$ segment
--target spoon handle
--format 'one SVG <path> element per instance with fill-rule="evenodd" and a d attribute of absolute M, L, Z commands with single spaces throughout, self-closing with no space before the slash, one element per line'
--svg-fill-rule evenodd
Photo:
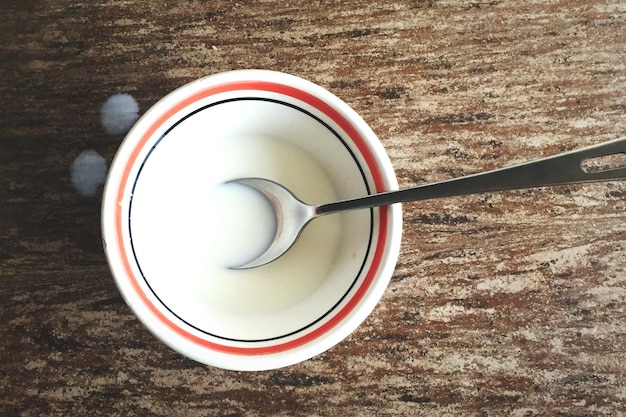
<path fill-rule="evenodd" d="M 400 190 L 380 193 L 359 198 L 315 206 L 316 215 L 329 214 L 334 212 L 374 207 L 403 202 L 426 200 L 444 197 L 538 187 L 589 182 L 620 180 L 626 179 L 626 166 L 594 172 L 589 172 L 582 168 L 585 160 L 626 153 L 626 136 L 615 140 L 530 162 L 485 172 Z"/>

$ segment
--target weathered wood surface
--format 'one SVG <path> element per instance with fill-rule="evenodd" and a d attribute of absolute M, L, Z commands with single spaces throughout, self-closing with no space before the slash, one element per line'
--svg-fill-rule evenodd
<path fill-rule="evenodd" d="M 203 366 L 174 353 L 149 334 L 121 301 L 106 264 L 100 242 L 98 200 L 77 196 L 69 181 L 69 165 L 83 149 L 96 149 L 110 162 L 122 137 L 107 137 L 99 126 L 98 111 L 105 98 L 117 92 L 131 92 L 144 111 L 169 91 L 195 78 L 224 70 L 255 67 L 285 71 L 317 82 L 350 103 L 375 130 L 387 148 L 402 186 L 485 170 L 626 135 L 626 5 L 620 0 L 470 1 L 222 1 L 135 1 L 5 0 L 0 5 L 3 27 L 0 33 L 0 412 L 4 416 L 101 415 L 210 416 L 413 415 L 446 416 L 622 415 L 626 413 L 626 183 L 610 183 L 464 197 L 405 205 L 405 232 L 399 264 L 387 292 L 370 318 L 349 339 L 315 359 L 282 370 L 254 373 L 230 372 Z"/>

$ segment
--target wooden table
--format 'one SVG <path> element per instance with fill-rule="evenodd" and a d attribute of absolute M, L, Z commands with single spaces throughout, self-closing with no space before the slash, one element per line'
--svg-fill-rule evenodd
<path fill-rule="evenodd" d="M 626 5 L 620 0 L 458 1 L 417 0 L 329 2 L 325 1 L 233 2 L 224 0 L 138 1 L 9 0 L 1 2 L 0 72 L 0 416 L 259 416 L 396 416 L 400 415 L 459 416 L 613 416 L 626 414 L 626 183 L 608 183 L 479 195 L 405 205 L 404 241 L 398 265 L 386 295 L 366 322 L 347 340 L 316 358 L 288 368 L 258 373 L 231 372 L 204 366 L 178 355 L 149 334 L 123 303 L 107 267 L 100 242 L 99 199 L 79 196 L 68 179 L 70 163 L 85 149 L 94 149 L 110 162 L 123 137 L 106 135 L 99 125 L 99 108 L 108 96 L 122 91 L 134 95 L 142 112 L 174 88 L 199 77 L 224 70 L 255 67 L 289 72 L 320 84 L 348 102 L 371 125 L 387 149 L 402 186 L 486 170 L 616 138 L 626 134 Z"/>

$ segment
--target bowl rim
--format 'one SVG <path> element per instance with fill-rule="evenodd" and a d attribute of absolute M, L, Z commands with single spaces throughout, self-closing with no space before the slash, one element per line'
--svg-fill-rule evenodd
<path fill-rule="evenodd" d="M 135 314 L 152 333 L 175 350 L 200 362 L 228 369 L 245 370 L 271 369 L 296 363 L 314 356 L 333 346 L 352 333 L 371 312 L 382 296 L 390 280 L 399 254 L 402 225 L 400 204 L 378 209 L 378 234 L 372 261 L 360 286 L 343 307 L 321 326 L 310 332 L 276 344 L 247 344 L 217 342 L 191 331 L 173 320 L 159 308 L 152 296 L 143 290 L 132 264 L 128 258 L 128 244 L 123 228 L 126 221 L 124 213 L 132 171 L 140 154 L 159 131 L 185 109 L 199 101 L 224 93 L 255 90 L 287 95 L 314 107 L 329 117 L 346 133 L 365 161 L 364 167 L 371 176 L 374 192 L 397 189 L 397 181 L 389 158 L 378 138 L 361 117 L 346 103 L 320 86 L 293 75 L 265 70 L 239 70 L 211 75 L 189 83 L 168 94 L 148 110 L 126 136 L 112 163 L 105 187 L 102 205 L 102 229 L 105 252 L 118 289 Z"/>

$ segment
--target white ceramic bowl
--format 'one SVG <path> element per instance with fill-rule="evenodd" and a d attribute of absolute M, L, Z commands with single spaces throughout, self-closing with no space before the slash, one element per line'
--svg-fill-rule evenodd
<path fill-rule="evenodd" d="M 345 339 L 371 312 L 387 287 L 398 257 L 402 225 L 400 205 L 326 216 L 311 223 L 291 250 L 277 261 L 259 268 L 242 271 L 231 270 L 219 262 L 219 256 L 250 249 L 248 231 L 267 226 L 251 208 L 234 206 L 217 214 L 212 207 L 226 200 L 214 192 L 224 180 L 242 177 L 267 177 L 287 186 L 304 201 L 314 204 L 398 188 L 394 170 L 381 144 L 367 124 L 344 102 L 316 84 L 286 74 L 260 70 L 243 70 L 217 74 L 190 83 L 169 94 L 144 114 L 122 142 L 108 175 L 102 209 L 102 225 L 105 250 L 114 278 L 124 299 L 147 328 L 171 348 L 202 363 L 233 370 L 264 370 L 290 365 L 311 358 Z M 216 223 L 233 230 L 234 238 L 215 231 Z"/>

